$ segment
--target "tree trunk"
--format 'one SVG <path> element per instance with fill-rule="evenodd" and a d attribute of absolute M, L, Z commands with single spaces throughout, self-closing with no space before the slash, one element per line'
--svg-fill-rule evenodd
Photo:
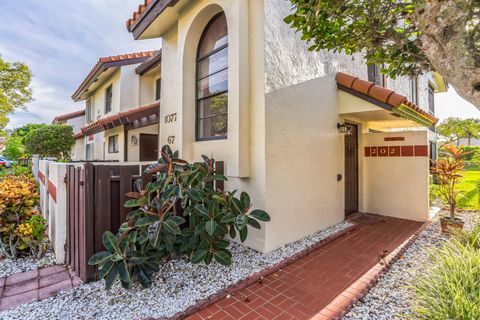
<path fill-rule="evenodd" d="M 455 213 L 456 205 L 455 201 L 451 203 L 450 206 L 450 217 L 453 221 L 455 217 Z"/>
<path fill-rule="evenodd" d="M 467 143 L 469 147 L 471 144 L 471 135 L 472 134 L 468 133 L 467 138 Z"/>
<path fill-rule="evenodd" d="M 416 12 L 415 22 L 421 33 L 420 40 L 422 50 L 429 60 L 432 65 L 456 91 L 461 96 L 466 100 L 470 102 L 480 110 L 480 62 L 478 58 L 479 54 L 473 46 L 469 44 L 471 33 L 466 32 L 468 23 L 470 18 L 468 14 L 470 6 L 475 6 L 473 2 L 478 0 L 431 0 L 425 1 L 425 5 Z"/>

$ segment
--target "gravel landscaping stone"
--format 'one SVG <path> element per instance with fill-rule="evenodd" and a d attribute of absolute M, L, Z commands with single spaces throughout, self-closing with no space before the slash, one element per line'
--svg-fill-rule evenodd
<path fill-rule="evenodd" d="M 201 264 L 194 265 L 183 259 L 169 261 L 161 266 L 161 270 L 155 277 L 152 287 L 143 290 L 138 284 L 128 291 L 123 289 L 118 282 L 109 292 L 105 290 L 103 281 L 81 285 L 71 290 L 59 294 L 46 300 L 23 305 L 11 310 L 0 313 L 0 319 L 129 319 L 136 319 L 170 317 L 201 300 L 207 298 L 232 284 L 281 261 L 333 234 L 351 226 L 351 222 L 343 222 L 297 241 L 286 245 L 267 254 L 263 254 L 235 243 L 230 244 L 233 257 L 232 266 L 225 267 L 215 263 L 208 266 Z"/>
<path fill-rule="evenodd" d="M 40 268 L 56 264 L 55 263 L 55 256 L 53 251 L 50 245 L 49 245 L 43 257 L 39 259 L 28 257 L 24 258 L 10 259 L 4 259 L 0 260 L 0 278 L 8 276 L 12 274 L 23 272 Z"/>
<path fill-rule="evenodd" d="M 442 244 L 448 237 L 440 234 L 440 223 L 437 216 L 433 221 L 426 229 L 422 231 L 416 241 L 411 245 L 400 259 L 392 265 L 388 271 L 380 277 L 376 285 L 370 289 L 368 293 L 353 306 L 342 319 L 347 320 L 368 320 L 372 319 L 379 320 L 402 319 L 407 319 L 411 318 L 414 299 L 414 293 L 412 287 L 415 283 L 415 279 L 424 272 L 426 266 L 430 265 L 429 250 Z M 465 228 L 470 229 L 480 216 L 480 212 L 464 212 L 459 215 L 465 222 Z"/>

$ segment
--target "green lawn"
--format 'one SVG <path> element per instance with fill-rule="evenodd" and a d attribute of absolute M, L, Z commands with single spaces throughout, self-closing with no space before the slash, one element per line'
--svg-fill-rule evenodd
<path fill-rule="evenodd" d="M 461 209 L 480 209 L 479 202 L 479 192 L 477 189 L 477 183 L 480 179 L 480 171 L 467 171 L 462 175 L 464 176 L 458 188 L 461 193 L 458 199 L 457 203 L 457 207 Z"/>

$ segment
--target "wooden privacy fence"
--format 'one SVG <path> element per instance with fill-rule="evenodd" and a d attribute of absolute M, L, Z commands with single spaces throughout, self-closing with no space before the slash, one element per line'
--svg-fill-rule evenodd
<path fill-rule="evenodd" d="M 145 165 L 113 164 L 102 164 L 86 163 L 82 165 L 68 165 L 65 181 L 67 185 L 67 226 L 66 263 L 72 267 L 74 272 L 84 281 L 91 281 L 96 279 L 96 271 L 94 267 L 88 265 L 88 260 L 94 253 L 104 250 L 102 242 L 102 236 L 105 231 L 117 232 L 121 224 L 126 220 L 126 216 L 131 209 L 124 208 L 123 204 L 128 200 L 125 194 L 132 191 L 135 180 L 141 178 L 144 185 L 156 179 L 154 175 L 144 173 Z M 218 161 L 215 169 L 216 173 L 224 174 L 224 162 Z M 224 190 L 223 181 L 217 181 L 215 188 Z"/>

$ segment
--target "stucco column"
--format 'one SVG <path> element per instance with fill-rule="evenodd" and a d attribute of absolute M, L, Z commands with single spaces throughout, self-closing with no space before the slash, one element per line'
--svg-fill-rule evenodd
<path fill-rule="evenodd" d="M 248 1 L 235 1 L 229 15 L 227 12 L 227 18 L 230 18 L 229 25 L 229 110 L 229 119 L 228 138 L 235 155 L 231 158 L 231 162 L 227 167 L 227 175 L 235 177 L 248 177 L 250 173 L 250 112 L 249 107 L 250 103 L 249 72 L 249 18 Z M 234 13 L 238 13 L 235 17 Z"/>

